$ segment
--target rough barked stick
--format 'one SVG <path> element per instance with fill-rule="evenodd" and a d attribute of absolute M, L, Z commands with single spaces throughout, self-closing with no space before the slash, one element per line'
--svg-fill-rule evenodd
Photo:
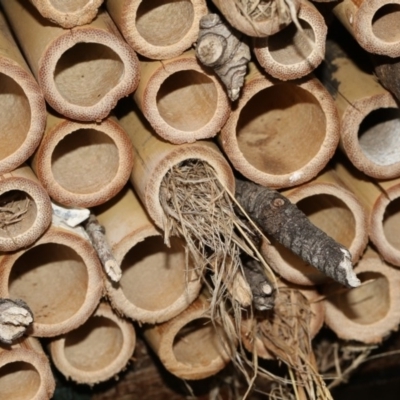
<path fill-rule="evenodd" d="M 0 299 L 0 342 L 10 344 L 24 334 L 26 330 L 33 321 L 33 313 L 25 302 L 21 300 Z"/>
<path fill-rule="evenodd" d="M 350 252 L 343 246 L 335 241 L 324 232 L 311 223 L 307 216 L 286 198 L 278 192 L 251 182 L 236 179 L 236 198 L 243 208 L 265 234 L 270 236 L 314 267 L 343 285 L 350 287 L 358 287 L 361 283 L 353 271 Z"/>
<path fill-rule="evenodd" d="M 120 267 L 112 252 L 105 235 L 105 228 L 101 225 L 93 214 L 91 214 L 88 219 L 85 225 L 85 229 L 107 275 L 112 281 L 117 282 L 119 281 L 122 275 L 122 272 Z"/>

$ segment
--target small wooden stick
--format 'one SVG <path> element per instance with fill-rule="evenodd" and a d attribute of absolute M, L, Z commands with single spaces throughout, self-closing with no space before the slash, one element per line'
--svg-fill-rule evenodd
<path fill-rule="evenodd" d="M 105 271 L 107 275 L 112 281 L 117 282 L 120 280 L 122 273 L 120 266 L 116 260 L 112 252 L 108 243 L 105 235 L 105 231 L 104 227 L 100 225 L 95 216 L 92 213 L 85 225 L 85 229 L 90 238 L 93 246 L 97 253 Z"/>
<path fill-rule="evenodd" d="M 357 287 L 360 283 L 352 268 L 351 255 L 347 249 L 335 241 L 324 232 L 311 223 L 304 213 L 300 210 L 285 197 L 278 192 L 251 182 L 236 179 L 236 197 L 238 201 L 249 215 L 260 227 L 266 233 L 300 257 L 305 261 L 336 281 L 349 287 Z"/>
<path fill-rule="evenodd" d="M 8 299 L 0 299 L 0 342 L 10 344 L 15 340 L 21 337 L 25 332 L 27 328 L 33 321 L 33 313 L 25 302 L 19 299 L 15 300 Z"/>

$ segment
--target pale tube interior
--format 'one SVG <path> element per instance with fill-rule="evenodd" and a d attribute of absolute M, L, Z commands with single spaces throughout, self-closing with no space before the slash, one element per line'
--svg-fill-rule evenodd
<path fill-rule="evenodd" d="M 49 0 L 50 4 L 56 9 L 61 12 L 68 13 L 72 13 L 84 8 L 89 2 L 92 2 L 92 0 Z"/>
<path fill-rule="evenodd" d="M 311 93 L 291 83 L 280 83 L 262 90 L 250 99 L 241 112 L 237 126 L 237 140 L 239 148 L 247 162 L 260 171 L 274 175 L 279 175 L 291 173 L 301 168 L 311 161 L 319 151 L 324 140 L 326 131 L 326 117 L 321 105 Z"/>
<path fill-rule="evenodd" d="M 95 193 L 101 190 L 113 180 L 117 173 L 119 165 L 119 154 L 118 149 L 113 139 L 104 133 L 93 129 L 78 129 L 65 137 L 57 144 L 52 154 L 51 165 L 53 176 L 57 183 L 69 192 L 80 194 L 88 194 Z"/>
<path fill-rule="evenodd" d="M 126 255 L 121 263 L 122 275 L 120 285 L 125 296 L 131 303 L 140 308 L 145 310 L 154 311 L 161 310 L 171 305 L 180 297 L 185 294 L 187 282 L 190 278 L 187 276 L 186 269 L 184 248 L 181 240 L 175 238 L 171 238 L 171 247 L 165 246 L 162 236 L 153 236 L 147 238 L 143 241 L 136 244 Z"/>
<path fill-rule="evenodd" d="M 54 73 L 54 79 L 55 85 L 63 98 L 68 102 L 77 106 L 90 107 L 95 105 L 107 95 L 119 82 L 124 72 L 124 64 L 120 57 L 110 47 L 96 43 L 77 43 L 62 54 L 56 65 Z"/>
<path fill-rule="evenodd" d="M 378 165 L 385 166 L 400 162 L 400 110 L 397 108 L 380 108 L 371 112 L 365 117 L 360 125 L 358 136 L 360 148 L 366 157 L 372 162 Z"/>
<path fill-rule="evenodd" d="M 0 399 L 21 400 L 30 400 L 34 398 L 40 388 L 41 380 L 39 373 L 33 365 L 29 363 L 21 361 L 16 361 L 7 364 L 0 368 Z"/>
<path fill-rule="evenodd" d="M 113 321 L 107 318 L 100 316 L 94 316 L 83 325 L 77 329 L 68 333 L 65 339 L 64 351 L 65 357 L 71 365 L 77 369 L 87 372 L 91 372 L 98 371 L 113 363 L 120 353 L 123 345 L 123 335 L 119 326 Z"/>
<path fill-rule="evenodd" d="M 339 294 L 332 296 L 332 303 L 344 313 L 347 318 L 356 323 L 363 325 L 369 325 L 377 322 L 383 319 L 387 314 L 390 308 L 389 285 L 388 279 L 382 274 L 375 272 L 363 272 L 357 275 L 361 282 L 369 282 L 357 288 L 345 291 L 338 288 Z"/>
<path fill-rule="evenodd" d="M 336 241 L 348 248 L 350 247 L 355 237 L 356 229 L 354 215 L 344 202 L 335 196 L 324 194 L 318 194 L 304 198 L 297 203 L 297 207 L 306 214 L 312 223 Z M 275 245 L 283 260 L 291 266 L 302 272 L 306 275 L 312 277 L 318 277 L 322 278 L 323 274 L 313 267 L 304 262 L 302 259 L 281 245 L 277 243 Z"/>
<path fill-rule="evenodd" d="M 136 27 L 141 36 L 150 44 L 156 46 L 168 46 L 173 45 L 181 40 L 187 33 L 193 25 L 194 13 L 192 2 L 188 0 L 143 0 L 139 6 L 136 13 Z"/>
<path fill-rule="evenodd" d="M 183 131 L 195 131 L 205 126 L 212 118 L 216 112 L 218 100 L 218 93 L 215 84 L 211 78 L 200 72 L 193 70 L 183 70 L 171 74 L 160 86 L 156 99 L 158 111 L 161 117 L 167 124 L 176 129 Z"/>
<path fill-rule="evenodd" d="M 227 353 L 223 342 L 224 338 L 223 330 L 219 326 L 217 330 L 209 318 L 199 318 L 190 322 L 180 329 L 174 339 L 173 348 L 173 352 L 177 361 L 187 365 L 193 368 L 205 366 L 209 365 L 212 361 L 226 357 Z"/>
<path fill-rule="evenodd" d="M 7 75 L 0 73 L 0 157 L 0 161 L 11 155 L 19 149 L 26 139 L 31 126 L 31 110 L 27 96 L 19 84 Z"/>
<path fill-rule="evenodd" d="M 26 192 L 18 190 L 10 190 L 0 195 L 0 238 L 10 238 L 18 236 L 26 232 L 31 228 L 37 217 L 37 207 L 35 201 Z"/>
<path fill-rule="evenodd" d="M 388 243 L 392 246 L 398 251 L 400 251 L 400 198 L 396 198 L 388 204 L 385 211 L 383 221 L 383 229 L 385 237 Z"/>
<path fill-rule="evenodd" d="M 400 41 L 400 26 L 399 22 L 400 18 L 400 4 L 390 3 L 392 4 L 387 4 L 382 7 L 378 9 L 373 18 L 372 23 L 372 30 L 374 35 L 379 39 L 385 42 L 390 43 L 396 42 Z"/>
<path fill-rule="evenodd" d="M 314 31 L 309 23 L 300 19 L 299 22 L 303 29 L 303 32 L 299 31 L 293 22 L 283 29 L 272 36 L 268 37 L 268 46 L 271 57 L 277 62 L 283 65 L 290 65 L 300 63 L 307 59 L 312 52 L 315 39 Z M 309 40 L 306 39 L 307 36 Z"/>
<path fill-rule="evenodd" d="M 28 250 L 19 257 L 14 264 L 11 271 L 8 285 L 10 297 L 24 300 L 30 307 L 34 315 L 35 323 L 46 324 L 55 324 L 63 322 L 73 316 L 83 304 L 87 293 L 88 281 L 88 275 L 86 267 L 81 257 L 71 248 L 61 244 L 53 243 L 46 243 L 34 247 Z"/>

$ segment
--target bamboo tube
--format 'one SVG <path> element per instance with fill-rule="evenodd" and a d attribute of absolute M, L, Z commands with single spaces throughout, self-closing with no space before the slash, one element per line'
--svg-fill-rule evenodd
<path fill-rule="evenodd" d="M 220 141 L 225 153 L 235 168 L 247 178 L 259 184 L 273 188 L 283 188 L 301 184 L 316 176 L 324 167 L 335 152 L 339 139 L 339 123 L 336 108 L 332 99 L 317 79 L 310 76 L 298 81 L 279 83 L 260 72 L 254 64 L 250 64 L 250 70 L 244 85 L 242 95 L 221 132 Z"/>
<path fill-rule="evenodd" d="M 52 22 L 64 28 L 72 28 L 79 25 L 89 24 L 96 16 L 99 8 L 103 1 L 104 0 L 32 0 L 33 4 L 44 18 L 48 19 Z"/>
<path fill-rule="evenodd" d="M 221 370 L 229 363 L 231 355 L 231 344 L 222 328 L 217 322 L 213 323 L 210 318 L 209 309 L 209 303 L 203 294 L 198 299 L 179 315 L 165 323 L 146 327 L 143 332 L 146 340 L 168 371 L 182 379 L 196 380 L 206 378 L 215 374 Z"/>
<path fill-rule="evenodd" d="M 18 167 L 30 157 L 40 142 L 45 126 L 46 111 L 45 102 L 40 90 L 16 44 L 2 12 L 0 12 L 0 77 L 1 81 L 0 90 L 0 175 L 8 172 Z"/>
<path fill-rule="evenodd" d="M 310 341 L 314 338 L 323 326 L 325 315 L 325 309 L 323 303 L 319 301 L 317 301 L 320 295 L 316 289 L 317 288 L 300 286 L 281 280 L 278 284 L 278 297 L 279 295 L 279 288 L 295 290 L 299 291 L 309 301 L 311 316 L 308 330 Z M 242 342 L 246 350 L 250 352 L 256 352 L 258 357 L 265 359 L 271 359 L 275 358 L 265 346 L 260 338 L 252 332 L 255 323 L 254 318 L 261 324 L 264 318 L 271 318 L 271 314 L 273 314 L 273 309 L 272 311 L 261 313 L 251 318 L 247 316 L 242 320 L 241 333 Z"/>
<path fill-rule="evenodd" d="M 78 383 L 91 385 L 108 380 L 123 370 L 131 359 L 136 343 L 136 337 L 133 325 L 116 315 L 107 303 L 101 303 L 95 313 L 80 327 L 50 342 L 49 347 L 51 358 L 58 370 L 66 377 Z"/>
<path fill-rule="evenodd" d="M 102 204 L 117 194 L 127 182 L 131 173 L 133 162 L 132 150 L 129 138 L 117 121 L 109 117 L 99 123 L 82 123 L 69 120 L 48 112 L 47 125 L 43 139 L 32 160 L 32 167 L 52 199 L 63 205 L 74 207 L 90 207 Z"/>
<path fill-rule="evenodd" d="M 400 10 L 400 0 L 362 0 L 358 1 L 352 0 L 344 0 L 337 3 L 333 10 L 334 14 L 354 37 L 363 48 L 370 53 L 385 55 L 392 57 L 396 57 L 400 56 L 400 27 L 398 23 L 398 17 Z"/>
<path fill-rule="evenodd" d="M 334 98 L 339 112 L 341 123 L 341 133 L 340 146 L 352 163 L 367 175 L 380 179 L 389 179 L 400 175 L 400 158 L 395 150 L 398 145 L 399 118 L 400 112 L 394 97 L 378 83 L 375 77 L 350 58 L 339 45 L 332 41 L 328 40 L 323 82 L 330 90 Z"/>
<path fill-rule="evenodd" d="M 86 321 L 97 306 L 103 291 L 103 287 L 101 266 L 96 254 L 88 241 L 75 232 L 54 226 L 51 226 L 47 232 L 36 242 L 31 247 L 13 253 L 3 254 L 0 260 L 0 297 L 15 299 L 19 298 L 26 302 L 34 314 L 34 321 L 32 325 L 32 335 L 39 337 L 50 337 L 60 335 L 78 327 Z"/>
<path fill-rule="evenodd" d="M 366 211 L 356 195 L 349 190 L 334 171 L 329 169 L 313 180 L 301 186 L 283 192 L 284 195 L 307 215 L 311 222 L 338 242 L 348 248 L 352 256 L 352 262 L 356 263 L 366 248 L 368 237 L 368 220 Z M 285 279 L 298 285 L 310 285 L 319 284 L 329 279 L 319 271 L 306 263 L 287 249 L 278 243 L 263 241 L 262 246 L 262 253 L 272 268 Z"/>
<path fill-rule="evenodd" d="M 141 62 L 141 78 L 138 88 L 134 94 L 134 98 L 139 107 L 158 135 L 171 143 L 179 144 L 212 137 L 218 133 L 228 117 L 230 112 L 230 106 L 226 93 L 216 77 L 208 72 L 198 63 L 194 51 L 189 51 L 176 58 L 164 61 L 151 61 Z"/>
<path fill-rule="evenodd" d="M 52 398 L 55 388 L 55 381 L 51 370 L 49 361 L 42 349 L 40 343 L 35 339 L 30 337 L 10 346 L 0 345 L 0 398 L 10 400 L 44 400 Z"/>
<path fill-rule="evenodd" d="M 36 241 L 45 231 L 51 223 L 52 213 L 52 209 L 50 199 L 46 191 L 41 185 L 32 171 L 28 166 L 23 165 L 13 171 L 5 174 L 0 177 L 0 251 L 13 251 L 30 245 Z"/>
<path fill-rule="evenodd" d="M 326 313 L 324 322 L 341 338 L 347 340 L 355 340 L 367 343 L 379 343 L 393 331 L 398 329 L 400 318 L 400 297 L 398 291 L 400 283 L 400 275 L 398 270 L 385 263 L 376 252 L 370 248 L 360 261 L 356 269 L 358 278 L 365 284 L 357 288 L 349 290 L 334 285 L 326 287 L 324 291 L 327 297 L 324 301 Z"/>
<path fill-rule="evenodd" d="M 298 15 L 298 19 L 303 32 L 299 31 L 293 22 L 288 26 L 275 34 L 264 38 L 258 38 L 254 39 L 253 46 L 254 53 L 261 66 L 271 75 L 276 78 L 284 81 L 294 79 L 300 78 L 310 73 L 322 62 L 325 52 L 325 44 L 327 32 L 327 27 L 323 17 L 311 2 L 305 0 L 301 0 Z"/>
<path fill-rule="evenodd" d="M 120 98 L 133 92 L 137 86 L 139 78 L 137 57 L 133 50 L 124 42 L 108 14 L 104 11 L 99 13 L 96 19 L 89 25 L 68 30 L 49 24 L 29 2 L 20 0 L 14 1 L 2 1 L 2 5 L 27 60 L 40 85 L 46 99 L 50 106 L 63 115 L 69 118 L 81 121 L 97 121 L 106 117 Z"/>
<path fill-rule="evenodd" d="M 118 284 L 107 281 L 105 285 L 108 299 L 119 313 L 142 323 L 159 323 L 169 320 L 184 310 L 198 295 L 202 285 L 201 281 L 193 269 L 186 271 L 185 252 L 182 242 L 178 238 L 172 239 L 170 249 L 164 243 L 160 232 L 151 221 L 132 189 L 128 185 L 115 199 L 94 210 L 99 223 L 105 228 L 106 236 L 112 248 L 113 253 L 122 270 L 122 276 Z"/>
<path fill-rule="evenodd" d="M 270 3 L 270 7 L 266 9 L 258 16 L 254 18 L 246 12 L 246 8 L 243 7 L 243 3 L 239 0 L 211 0 L 220 11 L 229 23 L 236 29 L 249 36 L 260 37 L 270 36 L 282 29 L 292 22 L 291 13 L 285 2 L 275 1 Z M 290 2 L 293 9 L 292 13 L 297 14 L 299 7 L 299 0 L 294 0 Z M 251 2 L 248 7 L 252 7 Z"/>
<path fill-rule="evenodd" d="M 199 31 L 199 24 L 201 17 L 207 14 L 207 6 L 205 0 L 168 1 L 164 0 L 106 0 L 107 10 L 122 33 L 125 39 L 135 51 L 150 59 L 169 59 L 180 55 L 196 41 Z"/>

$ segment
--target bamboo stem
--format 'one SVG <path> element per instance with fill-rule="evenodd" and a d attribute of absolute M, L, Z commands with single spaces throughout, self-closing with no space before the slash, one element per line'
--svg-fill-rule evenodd
<path fill-rule="evenodd" d="M 136 337 L 133 325 L 116 315 L 108 304 L 101 303 L 95 313 L 80 327 L 50 342 L 49 347 L 51 358 L 58 370 L 66 377 L 78 383 L 91 385 L 102 382 L 114 377 L 126 367 L 132 356 L 136 342 Z"/>
<path fill-rule="evenodd" d="M 231 356 L 227 339 L 221 327 L 217 324 L 213 324 L 209 315 L 209 303 L 202 294 L 201 296 L 184 311 L 173 319 L 163 324 L 145 327 L 144 336 L 146 340 L 158 356 L 165 367 L 168 371 L 182 379 L 196 380 L 205 378 L 215 374 L 224 368 L 230 360 Z"/>
<path fill-rule="evenodd" d="M 136 89 L 139 78 L 139 66 L 136 54 L 121 37 L 118 30 L 107 13 L 103 11 L 88 25 L 70 30 L 66 30 L 48 23 L 29 2 L 18 0 L 14 1 L 2 1 L 3 8 L 26 58 L 40 86 L 49 105 L 61 114 L 69 118 L 81 121 L 97 121 L 106 117 L 119 99 L 131 93 Z"/>
<path fill-rule="evenodd" d="M 221 132 L 220 142 L 227 156 L 237 170 L 250 180 L 262 185 L 274 188 L 290 187 L 306 182 L 318 174 L 335 152 L 339 139 L 339 122 L 336 108 L 332 99 L 317 79 L 312 77 L 303 78 L 302 80 L 280 83 L 261 73 L 254 64 L 250 63 L 250 71 L 246 78 L 241 97 Z"/>
<path fill-rule="evenodd" d="M 346 186 L 336 173 L 332 170 L 328 170 L 311 181 L 298 187 L 282 192 L 286 197 L 306 214 L 311 222 L 349 250 L 352 257 L 352 262 L 356 263 L 364 252 L 368 238 L 368 220 L 366 211 L 356 195 L 350 190 Z M 327 281 L 328 277 L 306 263 L 279 244 L 274 242 L 270 243 L 263 241 L 262 246 L 262 252 L 271 267 L 286 280 L 301 285 L 314 285 Z"/>
<path fill-rule="evenodd" d="M 107 295 L 113 306 L 120 313 L 134 320 L 144 323 L 160 323 L 175 317 L 192 303 L 198 295 L 202 285 L 200 278 L 193 269 L 186 270 L 185 253 L 182 242 L 177 238 L 173 238 L 170 249 L 165 245 L 160 231 L 154 226 L 132 189 L 128 185 L 115 199 L 94 210 L 98 221 L 104 226 L 106 235 L 118 263 L 121 267 L 122 275 L 118 285 L 107 280 L 105 284 Z"/>
<path fill-rule="evenodd" d="M 303 31 L 300 31 L 293 22 L 288 26 L 275 34 L 264 38 L 257 38 L 253 40 L 254 49 L 254 53 L 261 66 L 271 75 L 276 78 L 284 81 L 303 77 L 310 73 L 322 62 L 325 52 L 325 44 L 327 32 L 327 27 L 322 16 L 312 3 L 306 0 L 301 0 L 298 15 L 298 19 Z"/>
<path fill-rule="evenodd" d="M 134 94 L 134 98 L 139 107 L 157 134 L 166 140 L 176 144 L 191 142 L 201 139 L 210 138 L 216 135 L 225 123 L 230 113 L 230 105 L 226 94 L 220 82 L 210 71 L 203 68 L 198 62 L 194 51 L 188 51 L 178 57 L 164 61 L 140 61 L 141 75 L 139 86 Z"/>
<path fill-rule="evenodd" d="M 59 25 L 64 28 L 72 28 L 79 25 L 89 24 L 96 16 L 99 8 L 103 1 L 104 0 L 32 0 L 33 5 L 36 7 L 42 16 Z"/>
<path fill-rule="evenodd" d="M 148 58 L 157 60 L 168 59 L 178 56 L 191 46 L 197 40 L 200 18 L 208 13 L 205 0 L 168 1 L 164 0 L 106 0 L 107 9 L 116 24 L 121 31 L 125 39 L 132 48 L 140 54 Z"/>
<path fill-rule="evenodd" d="M 380 343 L 392 331 L 397 330 L 400 319 L 400 297 L 398 291 L 400 283 L 400 275 L 398 270 L 385 263 L 375 251 L 369 248 L 358 264 L 356 271 L 359 278 L 363 283 L 360 287 L 349 291 L 333 284 L 323 288 L 326 296 L 325 305 L 325 323 L 341 338 L 347 340 L 355 340 L 367 343 Z"/>
<path fill-rule="evenodd" d="M 398 22 L 398 17 L 400 10 L 400 0 L 362 0 L 358 1 L 348 0 L 344 0 L 337 3 L 337 5 L 333 8 L 333 12 L 350 33 L 354 36 L 360 45 L 368 52 L 392 57 L 396 57 L 400 56 L 400 28 Z"/>
<path fill-rule="evenodd" d="M 73 207 L 92 207 L 104 203 L 118 193 L 128 181 L 133 165 L 133 156 L 129 138 L 117 121 L 110 117 L 99 123 L 89 123 L 77 122 L 66 119 L 49 112 L 47 120 L 47 126 L 43 139 L 32 160 L 32 167 L 52 199 L 63 205 Z"/>
<path fill-rule="evenodd" d="M 55 388 L 55 382 L 51 370 L 49 361 L 44 352 L 40 344 L 36 339 L 30 337 L 24 340 L 21 340 L 16 344 L 12 346 L 0 346 L 0 398 L 5 399 L 43 400 L 52 398 Z"/>
<path fill-rule="evenodd" d="M 88 241 L 75 232 L 51 226 L 47 232 L 36 242 L 30 247 L 13 253 L 3 254 L 0 260 L 0 296 L 13 299 L 20 299 L 26 302 L 34 314 L 34 321 L 32 325 L 32 335 L 40 337 L 49 337 L 59 335 L 74 329 L 85 322 L 97 306 L 103 291 L 103 287 L 101 266 L 96 254 Z"/>
<path fill-rule="evenodd" d="M 46 111 L 44 98 L 14 39 L 2 12 L 0 12 L 0 76 L 1 80 L 0 91 L 0 139 L 1 143 L 0 150 L 0 174 L 6 173 L 18 167 L 28 159 L 39 145 L 46 124 Z"/>
<path fill-rule="evenodd" d="M 44 233 L 51 223 L 52 215 L 52 209 L 49 196 L 32 171 L 28 166 L 23 165 L 13 171 L 5 174 L 0 177 L 0 251 L 12 251 L 30 246 Z"/>

